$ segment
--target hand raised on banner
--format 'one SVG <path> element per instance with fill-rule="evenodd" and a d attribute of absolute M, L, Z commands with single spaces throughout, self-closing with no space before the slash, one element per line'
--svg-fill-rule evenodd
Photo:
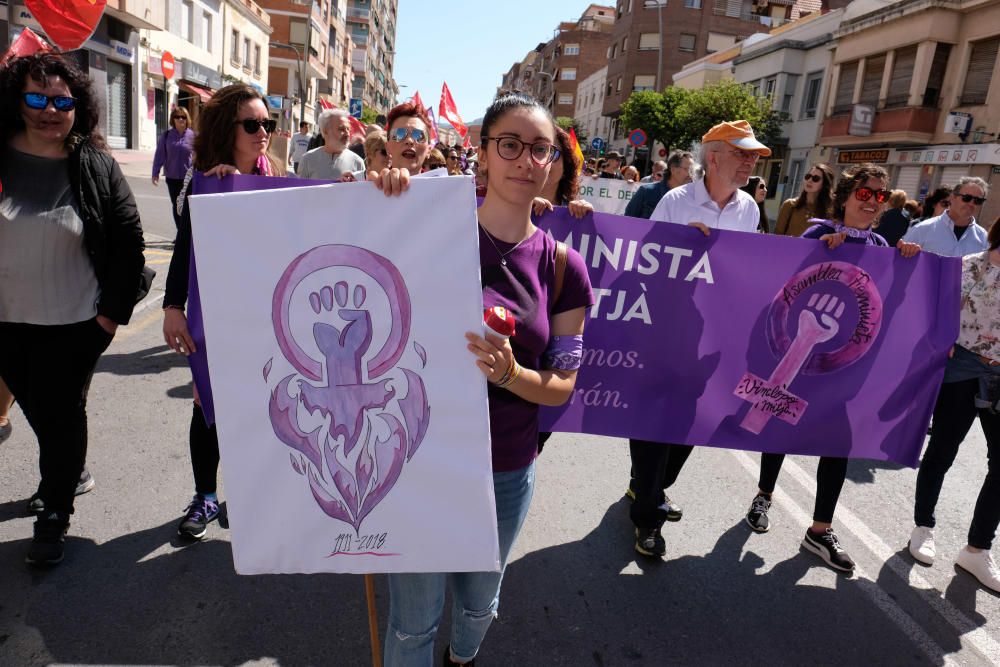
<path fill-rule="evenodd" d="M 214 175 L 221 179 L 232 174 L 240 174 L 239 170 L 233 165 L 219 164 L 204 172 L 204 176 L 208 177 Z"/>
<path fill-rule="evenodd" d="M 694 227 L 698 229 L 706 236 L 710 236 L 710 230 L 705 223 L 698 221 L 688 223 L 688 226 Z"/>
<path fill-rule="evenodd" d="M 819 240 L 827 243 L 829 249 L 835 249 L 844 243 L 846 239 L 846 232 L 825 234 L 820 237 Z"/>
<path fill-rule="evenodd" d="M 476 365 L 486 377 L 489 382 L 495 383 L 501 380 L 507 373 L 514 359 L 509 339 L 504 339 L 488 333 L 485 338 L 469 331 L 465 336 L 469 343 L 466 348 L 477 357 Z"/>
<path fill-rule="evenodd" d="M 532 206 L 532 213 L 536 216 L 540 216 L 548 211 L 552 211 L 554 207 L 548 200 L 542 197 L 535 197 Z"/>
<path fill-rule="evenodd" d="M 163 333 L 166 344 L 175 352 L 188 356 L 196 351 L 196 347 L 193 342 L 188 329 L 185 315 L 183 311 L 177 308 L 165 308 L 164 313 Z"/>
<path fill-rule="evenodd" d="M 387 196 L 398 196 L 408 189 L 409 185 L 410 175 L 408 170 L 404 168 L 386 168 L 380 172 L 370 171 L 368 175 L 368 180 L 374 183 L 376 187 L 380 190 Z"/>
<path fill-rule="evenodd" d="M 346 172 L 346 171 L 341 174 L 339 181 L 343 183 L 351 182 L 355 182 L 357 180 L 352 172 Z"/>
<path fill-rule="evenodd" d="M 588 213 L 592 213 L 594 209 L 593 205 L 589 202 L 582 199 L 570 201 L 567 208 L 571 216 L 578 219 L 585 217 Z"/>
<path fill-rule="evenodd" d="M 922 249 L 920 245 L 916 243 L 908 242 L 901 240 L 897 242 L 896 248 L 900 251 L 902 257 L 909 258 L 916 256 Z"/>

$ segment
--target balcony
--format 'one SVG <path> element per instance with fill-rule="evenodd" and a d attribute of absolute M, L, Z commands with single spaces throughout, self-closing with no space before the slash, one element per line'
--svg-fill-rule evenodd
<path fill-rule="evenodd" d="M 347 11 L 347 18 L 350 22 L 352 20 L 356 22 L 368 22 L 371 18 L 371 13 L 370 9 L 350 8 Z"/>
<path fill-rule="evenodd" d="M 849 135 L 848 130 L 851 118 L 849 108 L 845 111 L 838 107 L 834 109 L 834 114 L 826 118 L 823 124 L 821 136 L 826 144 L 838 143 L 845 145 L 871 143 L 876 136 L 879 142 L 888 142 L 922 144 L 931 143 L 939 123 L 940 113 L 938 109 L 920 106 L 912 107 L 884 108 L 876 111 L 870 137 Z"/>

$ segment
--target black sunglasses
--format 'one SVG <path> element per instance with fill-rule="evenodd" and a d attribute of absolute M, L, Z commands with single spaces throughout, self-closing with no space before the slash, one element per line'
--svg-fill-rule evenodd
<path fill-rule="evenodd" d="M 23 102 L 30 108 L 36 110 L 45 110 L 51 102 L 55 109 L 59 111 L 66 112 L 75 109 L 76 99 L 70 96 L 50 96 L 39 93 L 28 92 L 23 94 Z"/>
<path fill-rule="evenodd" d="M 955 195 L 960 198 L 963 202 L 967 203 L 974 202 L 977 206 L 981 205 L 986 201 L 986 197 L 978 197 L 968 194 Z"/>
<path fill-rule="evenodd" d="M 274 132 L 277 125 L 277 121 L 273 119 L 260 120 L 258 119 L 248 118 L 240 121 L 236 121 L 235 125 L 242 125 L 244 131 L 248 134 L 255 134 L 263 127 L 266 133 L 270 134 Z"/>
<path fill-rule="evenodd" d="M 822 176 L 810 174 L 806 174 L 803 178 L 807 181 L 812 181 L 818 183 L 824 180 Z"/>

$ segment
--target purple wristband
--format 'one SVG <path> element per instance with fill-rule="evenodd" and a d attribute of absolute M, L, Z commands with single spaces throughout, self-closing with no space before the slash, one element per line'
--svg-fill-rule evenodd
<path fill-rule="evenodd" d="M 554 336 L 550 338 L 548 346 L 543 355 L 543 368 L 559 370 L 577 370 L 582 366 L 583 350 L 583 334 L 568 336 Z"/>

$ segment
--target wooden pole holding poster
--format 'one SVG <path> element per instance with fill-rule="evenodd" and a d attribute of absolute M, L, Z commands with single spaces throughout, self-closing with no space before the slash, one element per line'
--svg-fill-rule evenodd
<path fill-rule="evenodd" d="M 381 654 L 376 607 L 374 581 L 373 575 L 365 573 L 364 577 L 367 603 L 372 662 L 373 667 L 381 667 L 382 663 Z"/>

